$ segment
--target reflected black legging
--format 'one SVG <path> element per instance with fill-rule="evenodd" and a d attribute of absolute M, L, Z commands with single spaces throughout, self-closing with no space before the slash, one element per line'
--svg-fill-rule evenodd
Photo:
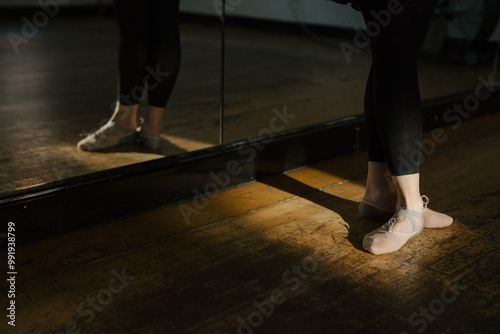
<path fill-rule="evenodd" d="M 128 105 L 138 104 L 143 99 L 144 85 L 146 81 L 148 96 L 148 104 L 157 107 L 165 107 L 173 89 L 178 73 L 180 61 L 180 42 L 177 18 L 179 4 L 179 0 L 115 0 L 113 4 L 121 36 L 119 54 L 118 99 L 121 104 Z"/>
<path fill-rule="evenodd" d="M 433 10 L 437 0 L 400 0 L 399 4 L 402 9 L 398 14 L 392 14 L 389 24 L 381 25 L 379 11 L 388 9 L 388 3 L 397 4 L 394 0 L 353 0 L 353 5 L 357 5 L 361 9 L 368 29 L 370 24 L 372 38 L 371 42 L 372 58 L 372 64 L 365 92 L 365 116 L 368 128 L 369 148 L 369 160 L 375 162 L 387 162 L 392 175 L 397 176 L 419 173 L 422 132 L 422 112 L 417 70 L 417 64 L 418 54 L 428 29 Z M 378 34 L 374 22 L 378 22 L 380 29 Z"/>

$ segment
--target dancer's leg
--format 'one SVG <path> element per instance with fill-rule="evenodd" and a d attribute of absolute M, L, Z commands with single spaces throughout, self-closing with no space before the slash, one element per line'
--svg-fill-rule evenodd
<path fill-rule="evenodd" d="M 151 0 L 148 15 L 149 28 L 148 67 L 151 74 L 148 78 L 148 106 L 145 117 L 145 121 L 141 126 L 140 133 L 141 139 L 149 138 L 147 146 L 151 148 L 159 147 L 159 138 L 163 128 L 162 120 L 166 105 L 169 99 L 176 81 L 180 64 L 180 41 L 177 17 L 179 6 L 179 0 Z"/>
<path fill-rule="evenodd" d="M 148 105 L 144 119 L 144 123 L 141 125 L 140 134 L 143 137 L 149 137 L 153 138 L 160 137 L 163 127 L 163 117 L 165 108 L 152 106 L 153 105 Z"/>
<path fill-rule="evenodd" d="M 419 177 L 420 154 L 422 134 L 422 115 L 417 70 L 418 52 L 426 32 L 435 0 L 422 0 L 420 1 L 404 1 L 402 11 L 392 16 L 390 24 L 381 29 L 380 33 L 372 39 L 372 51 L 373 65 L 367 89 L 368 100 L 373 99 L 373 104 L 367 103 L 368 111 L 367 121 L 372 122 L 371 127 L 378 131 L 383 154 L 370 150 L 370 160 L 376 164 L 370 164 L 369 178 L 367 192 L 375 192 L 371 194 L 365 194 L 365 198 L 377 199 L 377 185 L 384 182 L 376 177 L 384 174 L 382 157 L 385 157 L 397 195 L 397 207 L 401 209 L 392 221 L 365 237 L 364 245 L 369 251 L 378 254 L 397 250 L 412 236 L 420 232 L 424 222 L 422 215 L 424 204 L 420 195 Z M 368 9 L 364 8 L 363 13 L 368 27 L 370 23 L 376 21 L 373 12 L 384 8 L 373 7 Z M 383 2 L 374 1 L 378 6 Z M 372 84 L 372 91 L 368 90 Z"/>
<path fill-rule="evenodd" d="M 375 116 L 373 96 L 373 65 L 369 73 L 365 92 L 364 107 L 364 111 L 368 135 L 368 155 L 369 153 L 368 172 L 365 193 L 363 199 L 365 206 L 360 206 L 360 214 L 366 218 L 378 220 L 387 220 L 395 212 L 396 202 L 396 192 L 386 160 Z"/>

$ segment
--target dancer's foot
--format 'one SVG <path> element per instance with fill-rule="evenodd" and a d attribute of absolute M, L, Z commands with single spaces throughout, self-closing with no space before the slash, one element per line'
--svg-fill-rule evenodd
<path fill-rule="evenodd" d="M 410 238 L 418 234 L 423 230 L 424 222 L 422 211 L 400 208 L 389 221 L 379 228 L 366 235 L 363 240 L 363 248 L 375 255 L 385 254 L 399 250 Z"/>
<path fill-rule="evenodd" d="M 422 197 L 424 209 L 423 210 L 423 216 L 425 224 L 424 227 L 427 228 L 442 228 L 450 226 L 453 222 L 453 218 L 445 214 L 434 211 L 428 208 L 429 198 L 424 195 Z"/>
<path fill-rule="evenodd" d="M 395 212 L 396 200 L 396 195 L 384 201 L 376 202 L 375 203 L 367 200 L 368 199 L 363 198 L 359 205 L 359 215 L 363 218 L 370 220 L 377 221 L 388 221 L 393 216 Z"/>
<path fill-rule="evenodd" d="M 87 137 L 80 141 L 77 145 L 78 148 L 84 151 L 95 151 L 104 149 L 116 146 L 121 144 L 132 143 L 137 142 L 137 135 L 136 131 L 124 129 L 113 121 L 108 121 L 105 125 L 93 133 L 89 134 Z"/>
<path fill-rule="evenodd" d="M 388 221 L 394 214 L 395 210 L 389 210 L 387 205 L 385 206 L 380 206 L 379 204 L 371 203 L 364 199 L 360 202 L 359 211 L 360 216 L 364 218 L 369 220 L 380 221 Z M 434 211 L 428 208 L 429 198 L 423 194 L 422 198 L 423 204 L 423 208 L 424 228 L 442 228 L 450 226 L 453 222 L 453 218 L 445 214 Z M 393 201 L 393 197 L 385 201 L 390 203 Z"/>

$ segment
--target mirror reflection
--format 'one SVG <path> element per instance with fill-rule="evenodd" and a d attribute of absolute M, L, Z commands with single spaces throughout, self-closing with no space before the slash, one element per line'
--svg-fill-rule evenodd
<path fill-rule="evenodd" d="M 77 143 L 106 124 L 116 109 L 119 81 L 119 64 L 120 31 L 109 1 L 76 0 L 58 8 L 42 8 L 36 0 L 3 0 L 0 27 L 0 62 L 2 69 L 0 96 L 0 125 L 3 137 L 0 159 L 2 163 L 0 192 L 4 193 L 36 185 L 214 146 L 220 143 L 220 116 L 221 36 L 220 17 L 222 1 L 181 0 L 179 9 L 180 67 L 163 115 L 161 136 L 149 146 L 133 143 L 90 152 L 77 149 Z M 226 1 L 224 119 L 224 144 L 261 135 L 261 130 L 284 131 L 361 114 L 363 110 L 363 93 L 370 65 L 369 34 L 365 31 L 362 15 L 350 7 L 332 1 L 278 0 Z M 500 9 L 496 0 L 440 0 L 424 48 L 419 70 L 422 100 L 427 101 L 473 90 L 482 78 L 488 79 L 493 67 L 493 41 L 499 41 L 498 17 Z M 148 99 L 139 99 L 137 122 L 147 117 Z M 150 78 L 155 78 L 156 67 L 151 66 Z M 129 89 L 131 96 L 136 84 L 130 84 Z"/>
<path fill-rule="evenodd" d="M 371 62 L 369 43 L 370 34 L 365 31 L 362 15 L 349 6 L 330 1 L 276 0 L 272 1 L 256 0 L 254 1 L 236 1 L 227 7 L 225 96 L 224 141 L 229 142 L 258 136 L 262 129 L 269 128 L 269 124 L 278 111 L 285 107 L 290 115 L 285 127 L 274 127 L 279 131 L 292 129 L 363 113 L 363 94 Z M 480 77 L 487 78 L 493 68 L 491 39 L 498 39 L 498 10 L 493 11 L 489 1 L 459 0 L 440 2 L 436 11 L 422 57 L 419 70 L 422 100 L 426 101 L 472 90 L 480 83 Z"/>
<path fill-rule="evenodd" d="M 137 37 L 139 27 L 148 29 L 155 18 L 147 17 L 148 26 L 128 26 L 131 17 L 139 18 L 139 8 L 120 7 L 121 27 L 128 35 L 120 57 L 120 29 L 110 1 L 102 2 L 102 7 L 96 7 L 96 1 L 81 1 L 58 6 L 42 7 L 35 0 L 3 2 L 0 39 L 2 70 L 0 96 L 0 112 L 3 142 L 1 153 L 2 164 L 0 189 L 2 193 L 77 176 L 210 147 L 219 144 L 220 85 L 220 19 L 211 4 L 192 0 L 182 0 L 178 17 L 180 47 L 176 45 L 175 8 L 179 0 L 157 2 L 172 7 L 153 10 L 153 14 L 163 11 L 165 15 L 156 17 L 156 25 L 151 31 L 155 34 L 166 37 L 162 46 L 153 45 L 153 52 L 145 53 L 138 44 L 142 38 L 147 48 L 149 35 Z M 123 117 L 126 113 L 115 113 L 119 96 L 125 106 L 138 103 L 136 119 L 129 126 L 141 126 L 141 119 L 145 119 L 142 144 L 135 137 L 135 131 L 118 131 L 118 139 L 129 143 L 103 149 L 96 144 L 104 138 L 117 135 L 109 132 L 109 121 L 121 116 L 121 120 L 132 121 L 134 110 L 126 110 L 129 118 Z M 77 148 L 77 143 L 103 126 L 108 127 L 106 132 L 81 150 Z M 143 67 L 137 59 L 149 59 L 145 72 L 133 71 L 134 67 Z M 158 112 L 162 105 L 167 105 L 162 121 Z M 155 66 L 165 57 L 166 67 Z M 163 90 L 158 94 L 151 94 L 157 86 Z M 141 93 L 142 83 L 146 78 L 145 93 Z M 129 1 L 138 5 L 144 2 Z"/>

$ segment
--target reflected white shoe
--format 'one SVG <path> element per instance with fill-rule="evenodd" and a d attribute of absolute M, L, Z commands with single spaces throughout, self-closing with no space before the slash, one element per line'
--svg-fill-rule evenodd
<path fill-rule="evenodd" d="M 378 255 L 393 252 L 398 250 L 412 237 L 422 232 L 424 227 L 423 216 L 421 213 L 413 210 L 399 209 L 388 222 L 378 229 L 371 232 L 364 237 L 363 242 L 363 248 L 373 254 Z M 393 227 L 396 222 L 396 217 L 400 215 L 405 215 L 410 221 L 413 228 L 413 232 L 397 232 L 393 231 Z M 415 217 L 422 220 L 420 227 L 416 224 Z"/>
<path fill-rule="evenodd" d="M 79 142 L 77 145 L 78 148 L 85 151 L 95 151 L 105 149 L 122 144 L 133 143 L 137 141 L 137 135 L 136 131 L 132 130 L 127 130 L 118 125 L 114 121 L 109 121 L 102 127 Z"/>

